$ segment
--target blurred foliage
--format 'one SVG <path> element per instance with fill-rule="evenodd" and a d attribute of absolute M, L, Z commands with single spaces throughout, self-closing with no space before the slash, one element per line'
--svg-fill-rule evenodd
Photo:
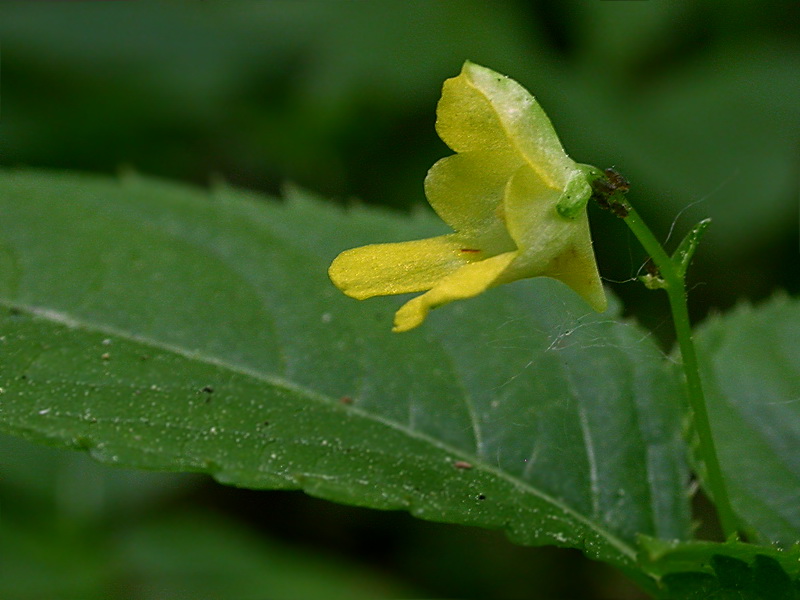
<path fill-rule="evenodd" d="M 259 536 L 231 517 L 221 517 L 217 511 L 199 509 L 188 501 L 203 482 L 198 476 L 140 472 L 104 468 L 86 455 L 38 447 L 0 435 L 3 478 L 0 485 L 3 501 L 3 518 L 0 524 L 0 597 L 10 600 L 57 598 L 105 599 L 216 598 L 364 598 L 408 596 L 409 589 L 350 564 L 336 556 L 297 548 Z"/>
<path fill-rule="evenodd" d="M 124 168 L 201 183 L 218 176 L 245 187 L 274 192 L 287 180 L 343 201 L 353 197 L 402 209 L 424 204 L 422 181 L 427 168 L 449 152 L 435 136 L 433 113 L 443 79 L 456 75 L 466 58 L 512 76 L 537 94 L 573 159 L 601 166 L 614 165 L 634 183 L 630 198 L 664 238 L 675 225 L 675 240 L 698 219 L 710 215 L 715 220 L 694 261 L 692 298 L 696 315 L 731 306 L 739 298 L 761 299 L 777 289 L 800 290 L 797 224 L 800 135 L 800 3 L 729 2 L 653 0 L 642 2 L 400 0 L 377 2 L 300 2 L 288 1 L 223 3 L 5 3 L 0 6 L 0 40 L 2 44 L 0 163 L 111 172 Z M 530 597 L 532 589 L 569 596 L 572 589 L 541 583 L 551 576 L 562 585 L 577 585 L 590 567 L 573 559 L 575 554 L 511 548 L 492 534 L 421 524 L 399 517 L 330 506 L 296 495 L 255 494 L 211 487 L 215 510 L 244 511 L 251 522 L 279 529 L 287 524 L 264 516 L 289 504 L 300 522 L 310 521 L 308 543 L 337 545 L 368 527 L 386 549 L 383 568 L 405 571 L 428 593 L 474 597 Z M 611 280 L 630 280 L 645 259 L 615 217 L 595 210 L 592 221 L 601 271 Z M 632 283 L 614 285 L 629 311 L 663 334 L 663 299 Z M 37 511 L 39 495 L 54 493 L 50 480 L 30 477 L 13 483 L 32 499 L 19 503 L 20 510 Z M 610 583 L 595 583 L 600 596 L 626 597 Z M 553 555 L 573 572 L 555 573 Z M 426 561 L 412 550 L 437 548 Z M 92 512 L 90 499 L 77 503 Z M 12 461 L 3 459 L 3 478 Z M 325 541 L 319 530 L 335 531 Z"/>

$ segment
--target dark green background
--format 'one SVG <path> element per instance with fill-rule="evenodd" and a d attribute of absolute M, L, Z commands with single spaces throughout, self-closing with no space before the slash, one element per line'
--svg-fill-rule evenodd
<path fill-rule="evenodd" d="M 388 205 L 402 211 L 425 205 L 421 184 L 427 169 L 449 150 L 434 135 L 435 107 L 442 81 L 457 74 L 465 58 L 516 78 L 539 98 L 572 158 L 603 167 L 614 165 L 632 181 L 631 200 L 664 240 L 674 225 L 673 241 L 698 219 L 710 216 L 715 220 L 691 270 L 692 309 L 697 318 L 745 299 L 760 300 L 780 289 L 798 293 L 798 192 L 800 137 L 800 3 L 776 3 L 631 0 L 561 1 L 540 2 L 469 1 L 160 3 L 7 3 L 0 6 L 0 163 L 112 173 L 130 169 L 203 185 L 216 178 L 277 195 L 291 181 L 337 201 Z M 584 562 L 573 552 L 515 548 L 493 533 L 418 522 L 407 516 L 340 507 L 297 494 L 238 491 L 202 480 L 165 477 L 147 493 L 131 493 L 134 509 L 114 510 L 63 487 L 83 457 L 46 454 L 12 443 L 3 446 L 2 464 L 61 465 L 38 477 L 3 477 L 0 486 L 5 505 L 46 524 L 53 520 L 54 565 L 64 569 L 72 538 L 87 543 L 123 526 L 190 509 L 226 515 L 292 547 L 367 565 L 394 590 L 449 597 L 636 598 L 635 593 L 600 566 Z M 600 269 L 627 308 L 669 344 L 670 337 L 663 299 L 630 281 L 645 259 L 627 231 L 613 216 L 592 208 L 591 216 Z M 98 490 L 110 486 L 105 469 L 95 469 Z"/>

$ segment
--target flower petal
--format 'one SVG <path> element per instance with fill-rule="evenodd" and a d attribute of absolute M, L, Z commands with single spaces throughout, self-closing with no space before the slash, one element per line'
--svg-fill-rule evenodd
<path fill-rule="evenodd" d="M 470 75 L 476 65 L 465 63 L 460 74 L 456 77 L 447 79 L 443 84 L 442 95 L 437 105 L 437 113 L 436 130 L 440 138 L 454 151 L 459 153 L 479 150 L 490 151 L 506 151 L 510 149 L 510 142 L 500 120 L 500 116 L 485 92 L 474 85 Z"/>
<path fill-rule="evenodd" d="M 440 217 L 455 230 L 476 239 L 476 244 L 492 255 L 516 249 L 507 231 L 503 215 L 503 199 L 507 181 L 519 165 L 519 161 L 515 164 L 511 155 L 485 152 L 468 152 L 443 158 L 433 165 L 425 180 L 425 192 L 429 202 Z"/>
<path fill-rule="evenodd" d="M 329 267 L 329 276 L 334 284 L 347 295 L 359 299 L 382 295 L 389 295 L 429 290 L 440 280 L 476 258 L 470 253 L 461 252 L 464 247 L 463 237 L 454 234 L 414 241 L 363 246 L 342 252 Z"/>
<path fill-rule="evenodd" d="M 397 312 L 395 316 L 393 331 L 400 332 L 407 331 L 420 325 L 424 320 L 431 309 L 456 300 L 474 297 L 500 282 L 503 273 L 513 261 L 517 254 L 516 252 L 508 252 L 487 259 L 465 265 L 440 281 L 428 292 L 414 298 L 401 307 Z"/>
<path fill-rule="evenodd" d="M 555 189 L 563 189 L 575 164 L 566 154 L 550 121 L 534 97 L 517 82 L 479 65 L 466 61 L 459 76 L 445 81 L 441 99 L 437 108 L 437 131 L 442 139 L 452 149 L 457 152 L 480 150 L 501 151 L 512 150 L 533 169 L 547 185 Z"/>
<path fill-rule="evenodd" d="M 592 246 L 587 214 L 585 212 L 577 220 L 582 221 L 584 226 L 580 228 L 572 242 L 561 254 L 556 257 L 542 274 L 563 282 L 574 290 L 597 312 L 604 312 L 607 307 L 607 301 L 598 270 Z"/>
<path fill-rule="evenodd" d="M 509 230 L 519 249 L 519 256 L 506 275 L 513 279 L 538 276 L 547 276 L 560 280 L 574 289 L 597 311 L 602 312 L 606 307 L 606 299 L 594 256 L 587 214 L 584 210 L 572 219 L 559 216 L 557 209 L 559 194 L 546 187 L 532 170 L 523 165 L 509 181 L 505 196 L 506 218 Z"/>

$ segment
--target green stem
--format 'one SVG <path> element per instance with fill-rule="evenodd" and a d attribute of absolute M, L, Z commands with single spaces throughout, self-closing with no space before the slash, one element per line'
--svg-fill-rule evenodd
<path fill-rule="evenodd" d="M 727 489 L 718 458 L 699 372 L 699 367 L 689 319 L 685 286 L 685 277 L 677 263 L 669 256 L 653 234 L 632 207 L 627 206 L 628 215 L 623 219 L 650 256 L 662 276 L 668 296 L 685 376 L 689 403 L 693 416 L 693 424 L 699 440 L 700 452 L 706 468 L 708 489 L 717 509 L 721 526 L 726 538 L 737 535 L 737 520 L 733 511 Z"/>

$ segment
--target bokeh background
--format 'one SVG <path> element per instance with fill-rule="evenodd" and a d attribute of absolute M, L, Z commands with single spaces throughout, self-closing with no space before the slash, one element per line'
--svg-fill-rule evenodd
<path fill-rule="evenodd" d="M 457 74 L 465 58 L 515 77 L 538 97 L 574 160 L 616 168 L 632 181 L 630 198 L 661 238 L 676 242 L 694 222 L 709 215 L 714 221 L 691 272 L 693 318 L 699 319 L 743 301 L 757 302 L 775 293 L 800 291 L 798 224 L 800 157 L 800 3 L 696 0 L 492 0 L 292 1 L 265 2 L 60 2 L 0 4 L 0 164 L 116 174 L 127 169 L 204 186 L 217 179 L 279 197 L 288 182 L 340 203 L 363 202 L 406 212 L 425 205 L 422 183 L 426 170 L 449 151 L 434 133 L 435 107 L 443 80 Z M 403 597 L 640 599 L 641 595 L 622 576 L 569 550 L 517 548 L 496 533 L 415 521 L 406 515 L 337 506 L 298 494 L 234 490 L 197 476 L 134 473 L 100 467 L 84 457 L 0 439 L 0 596 L 5 598 L 322 597 Z M 590 207 L 600 270 L 631 315 L 655 332 L 668 350 L 671 343 L 665 300 L 632 281 L 646 257 L 615 216 Z"/>

